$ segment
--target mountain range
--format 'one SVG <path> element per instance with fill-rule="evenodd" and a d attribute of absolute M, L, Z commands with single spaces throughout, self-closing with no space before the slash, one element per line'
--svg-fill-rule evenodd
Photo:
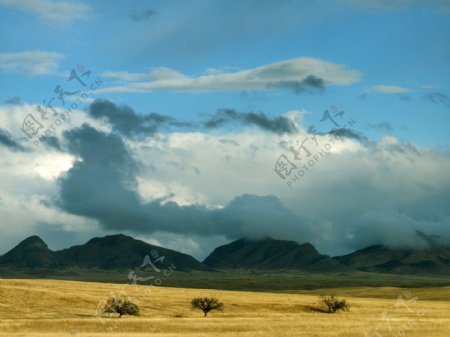
<path fill-rule="evenodd" d="M 171 264 L 179 271 L 197 270 L 202 271 L 211 271 L 224 269 L 299 270 L 310 272 L 343 272 L 360 271 L 384 273 L 435 274 L 450 275 L 450 247 L 432 247 L 424 250 L 402 249 L 394 249 L 379 245 L 368 247 L 344 256 L 332 257 L 319 253 L 311 243 L 299 244 L 293 241 L 278 240 L 267 238 L 256 240 L 242 239 L 217 247 L 202 263 L 189 255 L 147 243 L 122 234 L 91 239 L 84 244 L 57 251 L 50 250 L 45 242 L 39 236 L 30 236 L 0 258 L 0 267 L 5 267 L 23 270 L 50 269 L 59 270 L 72 267 L 87 268 L 95 268 L 105 270 L 121 270 L 142 267 L 147 256 L 159 268 L 168 268 Z"/>
<path fill-rule="evenodd" d="M 154 263 L 156 267 L 167 268 L 171 265 L 176 266 L 176 269 L 181 271 L 190 270 L 212 270 L 189 255 L 164 248 L 152 245 L 125 235 L 120 234 L 116 235 L 106 236 L 102 238 L 93 238 L 83 245 L 79 245 L 58 251 L 54 251 L 50 250 L 45 242 L 39 236 L 32 236 L 26 239 L 4 255 L 0 257 L 0 266 L 4 265 L 24 269 L 48 268 L 53 269 L 62 269 L 70 267 L 91 268 L 96 268 L 109 270 L 133 268 L 141 266 L 144 262 L 145 256 L 148 255 L 151 260 L 158 260 L 158 262 Z"/>
<path fill-rule="evenodd" d="M 276 240 L 269 238 L 259 240 L 255 241 L 245 239 L 241 239 L 215 249 L 203 262 L 208 266 L 219 269 L 232 269 L 236 268 L 247 269 L 297 269 L 320 272 L 329 271 L 342 271 L 350 269 L 338 261 L 326 255 L 320 254 L 311 243 L 299 244 L 292 241 Z"/>

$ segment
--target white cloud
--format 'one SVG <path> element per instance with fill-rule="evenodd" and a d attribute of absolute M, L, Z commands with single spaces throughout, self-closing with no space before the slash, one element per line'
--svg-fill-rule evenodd
<path fill-rule="evenodd" d="M 393 94 L 406 93 L 411 91 L 410 89 L 403 87 L 391 85 L 376 85 L 378 86 L 374 86 L 373 88 L 376 92 L 388 94 Z"/>
<path fill-rule="evenodd" d="M 423 84 L 419 86 L 423 89 L 430 90 L 436 89 L 440 89 L 441 87 L 440 85 L 432 84 Z"/>
<path fill-rule="evenodd" d="M 347 85 L 358 81 L 361 75 L 358 71 L 344 67 L 346 66 L 312 58 L 302 57 L 278 62 L 234 72 L 228 72 L 224 71 L 216 72 L 207 69 L 205 75 L 195 76 L 189 76 L 174 70 L 162 67 L 154 70 L 149 73 L 129 73 L 124 71 L 116 72 L 109 71 L 101 74 L 105 77 L 118 79 L 129 83 L 98 90 L 97 93 L 143 92 L 158 90 L 191 91 L 215 91 L 266 90 L 283 83 L 299 83 L 313 76 L 324 81 L 324 84 Z"/>
<path fill-rule="evenodd" d="M 39 76 L 56 74 L 58 67 L 58 61 L 64 58 L 63 54 L 55 52 L 49 52 L 37 50 L 29 51 L 14 53 L 0 53 L 0 70 L 4 72 L 14 72 L 23 74 L 29 76 Z"/>
<path fill-rule="evenodd" d="M 274 195 L 299 218 L 298 228 L 293 229 L 280 223 L 264 228 L 264 234 L 275 236 L 283 234 L 287 238 L 301 242 L 310 241 L 325 253 L 343 253 L 351 249 L 381 242 L 395 246 L 416 244 L 415 230 L 420 230 L 427 234 L 439 234 L 443 240 L 450 241 L 449 212 L 448 207 L 450 179 L 450 153 L 424 148 L 415 148 L 392 137 L 385 137 L 381 141 L 364 146 L 352 139 L 346 139 L 332 147 L 330 153 L 321 158 L 308 173 L 290 188 L 274 171 L 274 164 L 279 155 L 285 154 L 299 166 L 307 163 L 295 161 L 288 149 L 307 136 L 301 124 L 297 135 L 279 135 L 249 128 L 240 131 L 207 133 L 197 132 L 158 134 L 146 140 L 131 140 L 127 142 L 134 156 L 139 161 L 138 192 L 145 202 L 157 199 L 173 200 L 183 205 L 197 204 L 212 207 L 225 206 L 238 195 L 247 194 L 263 196 Z M 34 225 L 41 223 L 70 224 L 71 228 L 61 227 L 63 231 L 84 232 L 88 225 L 97 228 L 95 221 L 69 215 L 51 206 L 44 206 L 40 201 L 56 200 L 58 188 L 57 177 L 67 171 L 71 157 L 42 147 L 35 151 L 14 153 L 0 146 L 0 187 L 3 197 L 0 201 L 0 212 L 6 215 L 5 222 L 9 225 L 0 226 L 0 243 L 17 242 L 39 228 Z M 210 249 L 207 241 L 191 235 L 162 232 L 157 235 L 142 233 L 144 237 L 157 239 L 165 245 L 176 237 L 176 248 L 203 257 Z M 21 119 L 33 106 L 24 105 L 18 106 L 3 106 L 0 110 L 0 123 L 15 136 L 20 135 L 19 126 Z M 249 233 L 262 231 L 261 227 L 246 224 L 245 230 Z M 88 118 L 80 112 L 73 125 L 77 126 Z M 322 147 L 330 137 L 322 134 L 317 138 Z M 311 151 L 315 144 L 310 139 L 307 145 Z M 216 237 L 217 242 L 223 243 L 224 237 Z"/>
<path fill-rule="evenodd" d="M 81 3 L 65 1 L 43 0 L 0 0 L 0 5 L 4 5 L 17 10 L 31 13 L 38 16 L 41 19 L 45 21 L 61 24 L 67 24 L 77 20 L 84 20 L 88 19 L 91 11 L 90 7 Z"/>
<path fill-rule="evenodd" d="M 225 236 L 212 235 L 207 237 L 203 236 L 176 234 L 164 232 L 156 232 L 149 235 L 133 235 L 134 238 L 140 239 L 154 245 L 171 249 L 197 257 L 200 260 L 202 260 L 217 247 L 230 242 Z"/>
<path fill-rule="evenodd" d="M 24 152 L 11 152 L 7 147 L 0 145 L 0 212 L 2 219 L 0 226 L 0 240 L 1 254 L 12 248 L 19 242 L 30 235 L 37 234 L 42 236 L 52 248 L 64 248 L 71 244 L 80 244 L 93 236 L 105 232 L 100 230 L 96 221 L 66 213 L 51 205 L 52 200 L 56 199 L 58 190 L 57 179 L 71 167 L 75 158 L 71 155 L 53 150 L 40 143 L 37 147 L 33 145 L 33 141 L 24 141 L 25 137 L 20 129 L 25 116 L 31 114 L 48 128 L 49 125 L 55 125 L 51 120 L 41 121 L 35 106 L 26 103 L 19 105 L 0 105 L 0 124 L 2 129 L 7 130 L 14 140 L 21 143 L 28 150 Z M 69 128 L 79 126 L 86 121 L 100 129 L 104 127 L 94 120 L 90 120 L 83 111 L 73 110 L 70 123 L 63 122 L 60 126 L 56 126 L 54 135 L 61 141 L 63 132 Z M 58 108 L 58 112 L 62 114 L 63 110 Z M 61 234 L 65 239 L 61 241 Z M 41 131 L 38 136 L 43 135 Z M 108 127 L 103 130 L 108 131 Z"/>
<path fill-rule="evenodd" d="M 20 143 L 27 151 L 38 152 L 41 159 L 45 158 L 47 149 L 43 142 L 38 141 L 38 138 L 46 135 L 53 136 L 61 140 L 64 132 L 72 128 L 81 126 L 84 123 L 88 123 L 96 128 L 105 132 L 109 132 L 111 128 L 107 125 L 89 117 L 82 110 L 72 110 L 70 114 L 70 118 L 62 118 L 66 110 L 61 107 L 54 108 L 59 115 L 55 117 L 51 116 L 43 120 L 35 105 L 24 103 L 20 105 L 12 105 L 8 104 L 0 105 L 0 128 L 6 130 L 16 142 Z M 38 132 L 32 139 L 28 139 L 22 130 L 23 122 L 28 115 L 30 115 L 43 126 L 37 130 Z M 43 171 L 41 165 L 41 177 L 55 177 L 58 173 L 58 167 L 67 167 L 67 162 L 64 158 L 58 157 L 64 161 L 57 160 L 51 165 L 55 169 L 47 172 Z M 21 166 L 15 169 L 20 171 L 27 168 L 27 166 Z M 26 153 L 17 154 L 17 156 L 23 155 L 26 156 Z M 30 158 L 30 163 L 35 164 Z M 84 107 L 80 105 L 80 109 Z"/>
<path fill-rule="evenodd" d="M 302 242 L 309 240 L 328 253 L 343 252 L 344 247 L 362 248 L 362 246 L 383 242 L 392 246 L 416 242 L 415 229 L 430 234 L 439 234 L 444 241 L 450 242 L 450 230 L 446 228 L 450 217 L 444 200 L 448 197 L 449 176 L 445 173 L 450 169 L 450 154 L 437 152 L 426 148 L 417 149 L 392 137 L 385 137 L 379 142 L 364 146 L 354 140 L 348 139 L 333 146 L 329 154 L 324 157 L 297 183 L 291 188 L 273 170 L 276 159 L 281 154 L 285 154 L 294 161 L 287 148 L 306 136 L 303 130 L 299 135 L 279 136 L 249 129 L 241 132 L 209 135 L 201 133 L 174 133 L 153 138 L 134 148 L 136 156 L 147 167 L 153 169 L 141 172 L 139 190 L 147 201 L 165 197 L 183 204 L 199 204 L 211 206 L 225 205 L 236 196 L 247 193 L 257 195 L 275 195 L 291 210 L 299 216 L 299 229 L 288 238 Z M 387 221 L 394 213 L 397 229 L 388 230 Z M 275 227 L 266 229 L 266 235 L 275 236 L 284 229 Z M 319 144 L 326 144 L 329 136 L 319 136 Z M 396 237 L 398 230 L 411 235 Z M 378 220 L 367 214 L 378 214 Z M 377 235 L 366 235 L 369 230 Z M 368 226 L 364 231 L 360 226 Z M 349 242 L 351 235 L 355 238 Z"/>
<path fill-rule="evenodd" d="M 102 73 L 102 77 L 106 78 L 110 78 L 117 79 L 128 82 L 143 80 L 147 78 L 149 74 L 139 73 L 130 73 L 126 71 L 107 71 Z"/>

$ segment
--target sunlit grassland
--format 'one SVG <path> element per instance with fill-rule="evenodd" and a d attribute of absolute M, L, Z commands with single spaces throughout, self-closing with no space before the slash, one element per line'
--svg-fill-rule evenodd
<path fill-rule="evenodd" d="M 415 337 L 424 336 L 445 337 L 450 330 L 450 288 L 420 288 L 408 289 L 413 297 L 411 302 L 398 302 L 398 295 L 404 296 L 405 289 L 360 287 L 299 291 L 295 294 L 156 287 L 85 282 L 46 280 L 12 280 L 0 279 L 0 336 L 190 336 L 194 337 L 207 336 L 245 337 L 254 336 L 322 336 L 363 337 L 365 332 L 370 335 L 378 325 L 378 331 L 382 337 L 400 335 Z M 137 317 L 127 317 L 100 320 L 96 315 L 98 305 L 112 294 L 118 294 L 123 290 L 141 307 L 141 315 Z M 334 314 L 328 314 L 317 311 L 318 295 L 324 293 L 333 293 L 347 299 L 351 306 L 351 311 Z M 196 296 L 216 296 L 225 304 L 225 312 L 212 312 L 206 319 L 201 312 L 190 309 L 190 300 Z"/>

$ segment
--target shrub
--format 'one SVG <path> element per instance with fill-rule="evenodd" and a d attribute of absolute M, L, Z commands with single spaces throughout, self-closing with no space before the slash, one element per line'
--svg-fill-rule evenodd
<path fill-rule="evenodd" d="M 334 313 L 339 310 L 348 311 L 350 308 L 345 299 L 339 299 L 333 295 L 322 295 L 320 298 L 321 301 L 328 313 Z"/>
<path fill-rule="evenodd" d="M 199 309 L 203 311 L 204 313 L 205 318 L 209 312 L 214 310 L 223 311 L 224 306 L 222 302 L 220 302 L 217 298 L 211 297 L 197 297 L 193 299 L 192 299 L 191 303 L 192 309 Z"/>
<path fill-rule="evenodd" d="M 118 313 L 120 318 L 124 315 L 131 315 L 138 316 L 139 314 L 139 307 L 129 299 L 124 299 L 117 297 L 112 297 L 107 300 L 107 301 L 104 308 L 102 313 L 105 314 L 110 313 Z"/>

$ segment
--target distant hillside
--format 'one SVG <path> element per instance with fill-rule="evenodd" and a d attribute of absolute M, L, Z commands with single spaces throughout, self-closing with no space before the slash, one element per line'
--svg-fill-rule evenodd
<path fill-rule="evenodd" d="M 361 271 L 392 273 L 418 274 L 422 273 L 429 274 L 446 274 L 450 275 L 450 247 L 436 247 L 425 250 L 401 249 L 392 249 L 379 245 L 375 245 L 355 252 L 345 256 L 335 257 L 337 261 L 348 266 Z"/>
<path fill-rule="evenodd" d="M 307 271 L 325 272 L 330 271 L 347 271 L 352 269 L 343 265 L 339 262 L 325 255 L 320 254 L 310 243 L 301 244 L 291 241 L 275 240 L 267 237 L 266 239 L 256 240 L 241 239 L 216 248 L 202 263 L 214 268 L 232 268 L 255 269 L 299 269 Z"/>
<path fill-rule="evenodd" d="M 177 271 L 211 271 L 219 269 L 275 270 L 286 269 L 320 273 L 327 272 L 344 272 L 359 271 L 381 273 L 450 275 L 450 248 L 439 247 L 434 243 L 428 250 L 393 249 L 378 245 L 366 248 L 347 255 L 333 258 L 319 253 L 310 243 L 299 244 L 292 241 L 276 240 L 269 238 L 258 240 L 241 239 L 216 248 L 202 263 L 191 256 L 168 249 L 152 245 L 125 235 L 120 234 L 91 239 L 87 243 L 58 251 L 51 251 L 45 242 L 37 236 L 30 236 L 0 258 L 0 268 L 19 271 L 64 271 L 74 267 L 87 271 L 96 269 L 110 271 L 139 268 L 143 263 L 147 254 L 157 268 L 166 269 L 173 264 Z M 153 268 L 147 264 L 146 269 Z"/>
<path fill-rule="evenodd" d="M 54 252 L 50 250 L 42 239 L 37 236 L 27 238 L 6 254 L 0 257 L 0 265 L 4 265 L 21 268 L 63 268 L 72 267 L 89 268 L 112 269 L 128 269 L 138 267 L 142 265 L 146 254 L 154 261 L 159 258 L 158 262 L 154 263 L 157 268 L 166 268 L 172 264 L 180 271 L 187 270 L 209 270 L 210 268 L 204 265 L 189 255 L 149 244 L 140 240 L 136 240 L 128 236 L 121 234 L 92 239 L 85 244 Z"/>
<path fill-rule="evenodd" d="M 5 264 L 23 268 L 59 267 L 62 263 L 53 251 L 49 250 L 47 245 L 39 236 L 31 236 L 21 242 L 11 250 L 2 256 L 0 256 L 0 265 L 5 265 Z"/>

